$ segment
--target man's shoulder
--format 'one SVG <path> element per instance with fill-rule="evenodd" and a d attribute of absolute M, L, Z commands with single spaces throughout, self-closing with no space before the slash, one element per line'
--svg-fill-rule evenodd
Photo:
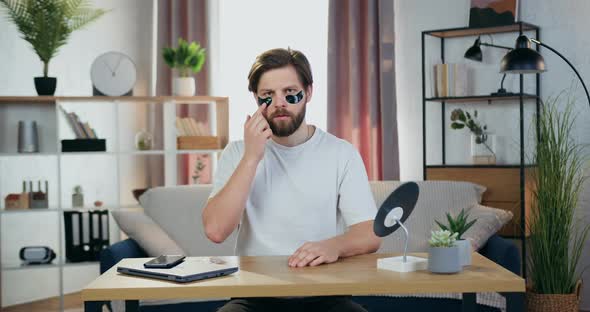
<path fill-rule="evenodd" d="M 349 142 L 343 139 L 339 138 L 332 134 L 321 130 L 319 130 L 323 132 L 323 139 L 322 146 L 329 147 L 327 148 L 335 149 L 335 151 L 347 153 L 351 153 L 356 151 L 356 148 Z"/>

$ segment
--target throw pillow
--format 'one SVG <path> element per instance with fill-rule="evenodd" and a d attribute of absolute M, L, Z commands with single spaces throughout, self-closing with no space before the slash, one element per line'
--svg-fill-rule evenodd
<path fill-rule="evenodd" d="M 127 236 L 135 240 L 146 252 L 148 256 L 153 257 L 165 254 L 186 254 L 169 236 L 163 229 L 159 226 L 148 216 L 142 211 L 120 210 L 112 210 L 111 213 L 119 227 Z"/>
<path fill-rule="evenodd" d="M 513 213 L 509 211 L 485 206 L 478 204 L 474 205 L 469 211 L 469 220 L 477 219 L 476 223 L 463 235 L 466 239 L 470 240 L 474 250 L 478 250 L 483 247 L 489 238 L 497 232 L 513 218 Z"/>

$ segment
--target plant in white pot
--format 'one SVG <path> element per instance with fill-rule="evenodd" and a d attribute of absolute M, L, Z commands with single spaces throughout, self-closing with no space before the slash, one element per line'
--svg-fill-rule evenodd
<path fill-rule="evenodd" d="M 200 72 L 205 61 L 205 49 L 201 47 L 199 43 L 193 42 L 189 43 L 181 38 L 179 38 L 177 47 L 173 48 L 167 47 L 163 49 L 163 57 L 168 66 L 173 69 L 177 69 L 179 77 L 174 77 L 172 94 L 180 96 L 191 96 L 195 95 L 196 89 L 195 80 L 192 74 Z"/>
<path fill-rule="evenodd" d="M 433 231 L 429 241 L 428 262 L 428 268 L 430 272 L 448 274 L 457 273 L 462 270 L 459 247 L 455 244 L 458 233 L 452 233 L 446 230 L 439 230 L 437 231 Z"/>
<path fill-rule="evenodd" d="M 537 135 L 539 139 L 534 152 L 534 161 L 536 165 L 532 170 L 533 191 L 531 213 L 527 225 L 530 235 L 527 241 L 527 258 L 529 278 L 526 295 L 528 311 L 539 312 L 548 312 L 559 311 L 568 312 L 579 311 L 579 305 L 581 281 L 581 271 L 578 266 L 590 228 L 588 222 L 577 218 L 576 213 L 578 206 L 580 193 L 587 176 L 584 171 L 588 169 L 588 154 L 584 151 L 585 145 L 577 142 L 573 126 L 576 118 L 576 113 L 572 111 L 575 99 L 573 93 L 564 92 L 547 100 L 536 118 L 539 124 Z M 563 105 L 562 110 L 558 109 L 558 105 Z"/>
<path fill-rule="evenodd" d="M 452 233 L 457 233 L 457 239 L 456 243 L 460 249 L 461 261 L 462 265 L 470 265 L 472 261 L 471 259 L 472 249 L 471 242 L 468 240 L 463 238 L 464 233 L 470 228 L 472 227 L 477 220 L 468 221 L 469 213 L 462 209 L 460 213 L 455 217 L 454 217 L 449 213 L 446 214 L 448 225 L 443 224 L 440 222 L 435 220 L 436 224 L 440 227 L 440 229 L 449 231 Z"/>
<path fill-rule="evenodd" d="M 100 9 L 92 9 L 89 1 L 81 0 L 0 0 L 1 4 L 7 9 L 7 15 L 15 24 L 23 39 L 30 43 L 33 49 L 43 63 L 43 77 L 33 77 L 38 95 L 54 95 L 57 83 L 57 78 L 48 76 L 50 60 L 57 54 L 59 48 L 67 42 L 70 34 L 102 16 L 107 11 Z"/>

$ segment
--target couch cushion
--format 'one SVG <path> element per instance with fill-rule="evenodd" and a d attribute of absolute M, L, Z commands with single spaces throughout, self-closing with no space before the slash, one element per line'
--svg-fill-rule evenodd
<path fill-rule="evenodd" d="M 153 257 L 165 254 L 185 254 L 182 248 L 177 245 L 174 240 L 170 238 L 168 234 L 148 216 L 143 211 L 123 210 L 112 210 L 111 213 L 119 227 L 127 236 L 135 240 L 146 252 L 149 256 Z"/>
<path fill-rule="evenodd" d="M 211 185 L 190 185 L 186 186 L 164 187 L 153 188 L 144 193 L 139 199 L 140 203 L 144 209 L 146 214 L 149 216 L 169 234 L 172 239 L 190 256 L 212 256 L 233 255 L 235 247 L 236 233 L 234 233 L 221 244 L 216 244 L 210 241 L 205 235 L 202 223 L 201 214 L 202 210 L 207 202 L 208 196 L 211 191 Z"/>

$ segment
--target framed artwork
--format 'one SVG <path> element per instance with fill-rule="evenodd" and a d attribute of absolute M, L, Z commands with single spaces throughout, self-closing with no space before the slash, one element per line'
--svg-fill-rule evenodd
<path fill-rule="evenodd" d="M 469 27 L 488 27 L 505 25 L 509 25 L 515 23 L 517 18 L 518 0 L 471 0 L 469 20 Z"/>

